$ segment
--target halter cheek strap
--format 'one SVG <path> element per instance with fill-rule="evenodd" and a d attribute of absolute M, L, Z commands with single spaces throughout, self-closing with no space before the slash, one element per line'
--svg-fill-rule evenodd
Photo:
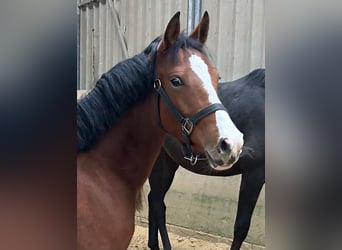
<path fill-rule="evenodd" d="M 221 103 L 217 103 L 211 104 L 198 112 L 192 116 L 188 118 L 183 117 L 183 115 L 177 110 L 172 102 L 162 87 L 160 79 L 156 79 L 154 82 L 154 88 L 157 92 L 156 99 L 156 105 L 158 120 L 158 122 L 162 129 L 166 132 L 166 131 L 162 124 L 160 116 L 160 112 L 159 101 L 161 97 L 168 108 L 172 113 L 175 117 L 181 124 L 182 133 L 186 144 L 183 145 L 183 152 L 185 156 L 184 158 L 190 161 L 191 164 L 194 165 L 197 163 L 197 160 L 202 160 L 202 158 L 199 158 L 198 155 L 194 155 L 191 148 L 191 143 L 190 136 L 194 128 L 198 121 L 199 121 L 206 116 L 218 110 L 222 110 L 226 111 L 226 109 Z"/>

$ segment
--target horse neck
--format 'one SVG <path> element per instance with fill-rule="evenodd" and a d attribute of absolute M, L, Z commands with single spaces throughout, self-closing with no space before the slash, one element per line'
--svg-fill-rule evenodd
<path fill-rule="evenodd" d="M 117 123 L 114 127 L 110 129 L 95 147 L 91 150 L 91 154 L 96 156 L 97 160 L 101 162 L 102 167 L 109 169 L 123 180 L 127 182 L 131 187 L 135 186 L 139 190 L 149 175 L 153 165 L 159 153 L 165 134 L 159 126 L 156 119 L 155 99 L 152 93 L 144 100 L 131 107 L 121 119 Z"/>

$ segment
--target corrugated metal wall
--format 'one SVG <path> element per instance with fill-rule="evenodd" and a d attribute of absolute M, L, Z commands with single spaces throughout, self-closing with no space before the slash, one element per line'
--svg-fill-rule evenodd
<path fill-rule="evenodd" d="M 117 1 L 121 2 L 120 11 L 119 11 L 121 22 L 121 26 L 125 33 L 125 39 L 127 43 L 129 57 L 141 52 L 153 39 L 162 34 L 169 20 L 173 15 L 173 14 L 179 10 L 181 11 L 181 26 L 186 28 L 187 1 L 181 0 L 176 0 L 172 1 L 166 0 L 147 0 L 143 1 L 127 0 Z"/>
<path fill-rule="evenodd" d="M 177 11 L 181 10 L 181 26 L 185 29 L 187 25 L 187 16 L 188 0 L 182 0 L 169 1 L 165 0 L 147 0 L 143 1 L 129 0 L 84 0 L 79 2 L 80 28 L 79 74 L 80 89 L 90 89 L 101 74 L 126 57 L 140 53 L 154 38 L 162 33 L 170 17 Z M 211 20 L 209 35 L 207 44 L 213 63 L 218 67 L 223 81 L 238 78 L 255 68 L 265 66 L 265 45 L 264 0 L 201 0 L 202 12 L 208 9 Z"/>
<path fill-rule="evenodd" d="M 119 44 L 119 38 L 115 32 L 114 21 L 114 16 L 110 7 L 107 1 L 80 1 L 79 6 L 79 17 L 80 27 L 79 36 L 80 44 L 79 46 L 80 50 L 79 55 L 80 89 L 89 89 L 93 87 L 93 83 L 98 79 L 101 74 L 105 72 L 118 62 L 122 60 L 123 56 Z"/>
<path fill-rule="evenodd" d="M 210 26 L 207 45 L 212 56 L 213 62 L 218 68 L 223 81 L 230 80 L 238 78 L 256 68 L 265 66 L 265 0 L 202 0 L 202 11 L 208 10 L 210 17 Z"/>
<path fill-rule="evenodd" d="M 129 57 L 141 52 L 154 38 L 162 33 L 169 20 L 176 11 L 181 10 L 181 27 L 185 30 L 187 26 L 188 0 L 146 0 L 142 1 L 130 0 L 79 0 L 80 29 L 79 34 L 80 46 L 79 57 L 80 89 L 90 89 L 103 72 L 105 72 L 128 55 Z M 201 7 L 202 13 L 207 9 L 210 16 L 210 27 L 207 45 L 214 65 L 218 67 L 223 81 L 235 79 L 256 68 L 265 66 L 265 27 L 264 8 L 265 0 L 201 0 Z"/>
<path fill-rule="evenodd" d="M 94 83 L 100 76 L 100 75 L 125 58 L 122 47 L 127 48 L 127 55 L 130 57 L 140 52 L 156 37 L 162 34 L 169 20 L 176 11 L 181 10 L 181 26 L 186 27 L 187 0 L 146 0 L 142 1 L 130 0 L 115 0 L 93 1 L 79 1 L 80 39 L 80 49 L 79 56 L 80 66 L 79 73 L 80 89 L 88 89 L 92 88 Z M 115 20 L 116 15 L 119 23 L 117 27 Z M 119 32 L 121 32 L 123 39 L 120 40 Z"/>
<path fill-rule="evenodd" d="M 177 11 L 181 10 L 181 27 L 186 30 L 187 24 L 187 16 L 188 0 L 146 0 L 142 1 L 130 0 L 79 0 L 79 11 L 80 26 L 79 35 L 80 47 L 79 56 L 79 83 L 80 89 L 90 89 L 101 74 L 126 57 L 140 53 L 154 38 L 162 33 L 171 16 Z M 202 13 L 208 9 L 211 20 L 207 45 L 214 65 L 218 67 L 223 81 L 238 78 L 255 68 L 265 66 L 265 45 L 264 0 L 202 0 L 201 5 Z"/>

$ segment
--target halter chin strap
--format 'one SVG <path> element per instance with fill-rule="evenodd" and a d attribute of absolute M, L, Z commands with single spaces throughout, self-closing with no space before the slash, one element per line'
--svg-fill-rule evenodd
<path fill-rule="evenodd" d="M 226 111 L 226 109 L 221 103 L 217 103 L 211 104 L 198 112 L 192 116 L 188 118 L 183 117 L 183 116 L 176 108 L 162 87 L 160 79 L 156 79 L 154 82 L 154 88 L 157 93 L 156 103 L 158 120 L 159 124 L 164 131 L 166 131 L 163 126 L 161 120 L 160 116 L 160 112 L 159 101 L 161 97 L 168 108 L 176 118 L 181 124 L 182 133 L 186 144 L 183 144 L 183 148 L 184 158 L 190 161 L 191 165 L 195 165 L 198 160 L 203 160 L 207 158 L 200 158 L 192 152 L 190 136 L 197 122 L 206 116 L 218 110 L 222 110 Z"/>

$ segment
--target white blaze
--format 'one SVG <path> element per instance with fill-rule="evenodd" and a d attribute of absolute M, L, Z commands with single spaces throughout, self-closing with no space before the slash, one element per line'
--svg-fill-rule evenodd
<path fill-rule="evenodd" d="M 213 86 L 211 80 L 207 64 L 206 64 L 202 58 L 194 54 L 192 54 L 189 59 L 191 68 L 192 70 L 198 77 L 202 82 L 204 88 L 207 92 L 209 97 L 209 101 L 212 105 L 212 103 L 221 103 Z M 233 147 L 237 142 L 241 147 L 243 135 L 236 127 L 229 116 L 228 113 L 222 110 L 215 111 L 216 121 L 216 125 L 218 129 L 220 138 L 228 138 L 228 139 Z"/>

